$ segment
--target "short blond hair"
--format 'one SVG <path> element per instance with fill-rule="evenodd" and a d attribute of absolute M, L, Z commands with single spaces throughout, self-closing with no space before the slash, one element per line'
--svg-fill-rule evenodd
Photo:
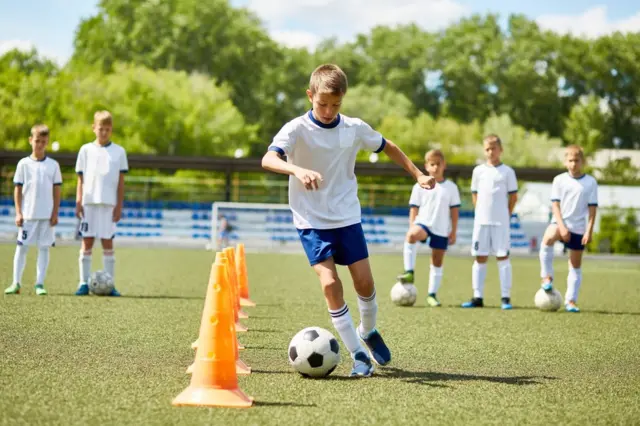
<path fill-rule="evenodd" d="M 103 110 L 99 110 L 101 111 L 96 111 L 94 115 L 94 124 L 107 125 L 113 125 L 113 119 L 112 115 L 109 111 Z"/>
<path fill-rule="evenodd" d="M 502 142 L 499 136 L 495 134 L 489 134 L 483 139 L 483 143 L 494 143 L 501 147 L 502 147 Z"/>
<path fill-rule="evenodd" d="M 49 127 L 44 124 L 37 124 L 31 127 L 31 137 L 45 136 L 49 136 L 50 132 Z"/>
<path fill-rule="evenodd" d="M 583 148 L 578 145 L 574 144 L 570 145 L 568 145 L 565 150 L 565 159 L 569 154 L 573 153 L 577 153 L 581 160 L 585 161 L 585 157 Z"/>
<path fill-rule="evenodd" d="M 347 76 L 341 68 L 333 64 L 323 64 L 316 68 L 311 75 L 309 85 L 309 89 L 312 94 L 325 93 L 336 95 L 342 95 L 346 94 L 348 86 Z"/>
<path fill-rule="evenodd" d="M 440 160 L 445 161 L 445 157 L 443 152 L 439 149 L 432 149 L 425 154 L 424 158 L 425 162 L 429 161 L 430 159 L 437 158 L 442 159 Z"/>

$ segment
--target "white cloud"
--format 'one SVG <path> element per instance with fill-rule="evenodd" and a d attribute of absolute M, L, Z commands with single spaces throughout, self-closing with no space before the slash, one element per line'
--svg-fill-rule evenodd
<path fill-rule="evenodd" d="M 575 15 L 545 15 L 537 18 L 537 22 L 542 28 L 562 34 L 570 34 L 581 37 L 594 38 L 618 31 L 623 32 L 635 32 L 640 31 L 640 11 L 634 15 L 618 20 L 610 20 L 607 16 L 607 6 L 597 6 L 586 10 L 583 14 Z"/>
<path fill-rule="evenodd" d="M 60 53 L 38 47 L 34 42 L 27 40 L 0 40 L 0 56 L 11 50 L 16 49 L 25 52 L 31 51 L 34 48 L 36 48 L 40 57 L 49 59 L 55 62 L 59 65 L 64 65 L 68 58 L 68 55 L 62 55 Z"/>
<path fill-rule="evenodd" d="M 384 0 L 249 0 L 244 5 L 252 10 L 265 22 L 268 29 L 273 36 L 289 45 L 300 46 L 315 45 L 324 38 L 335 37 L 342 41 L 351 40 L 356 34 L 367 32 L 373 27 L 379 25 L 393 26 L 399 24 L 415 23 L 428 31 L 442 29 L 471 11 L 455 0 L 398 0 L 392 1 Z"/>

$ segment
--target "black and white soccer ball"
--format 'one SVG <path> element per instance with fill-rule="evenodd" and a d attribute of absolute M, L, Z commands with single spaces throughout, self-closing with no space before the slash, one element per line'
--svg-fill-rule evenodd
<path fill-rule="evenodd" d="M 535 306 L 539 309 L 543 311 L 556 311 L 561 308 L 563 302 L 563 298 L 560 292 L 554 288 L 550 292 L 546 292 L 544 289 L 540 288 L 536 293 L 534 299 Z"/>
<path fill-rule="evenodd" d="M 305 377 L 319 378 L 327 376 L 333 372 L 337 366 L 340 360 L 339 344 L 333 334 L 327 330 L 319 327 L 308 327 L 298 332 L 292 339 L 289 345 L 288 352 L 289 361 L 296 371 Z"/>
<path fill-rule="evenodd" d="M 391 299 L 396 305 L 403 306 L 412 306 L 416 303 L 417 297 L 417 288 L 413 284 L 407 283 L 396 282 L 396 284 L 392 287 L 390 295 L 391 295 Z"/>
<path fill-rule="evenodd" d="M 89 288 L 90 292 L 96 295 L 103 296 L 110 295 L 114 288 L 114 283 L 113 279 L 110 274 L 104 271 L 95 271 L 91 276 L 89 282 Z"/>

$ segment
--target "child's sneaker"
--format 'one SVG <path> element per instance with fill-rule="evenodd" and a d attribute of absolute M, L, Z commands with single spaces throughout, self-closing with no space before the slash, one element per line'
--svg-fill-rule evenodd
<path fill-rule="evenodd" d="M 36 295 L 40 296 L 47 295 L 48 293 L 43 284 L 39 284 L 35 285 L 35 291 Z"/>
<path fill-rule="evenodd" d="M 20 294 L 20 290 L 21 288 L 19 283 L 15 283 L 5 289 L 4 294 L 8 295 L 15 294 Z"/>
<path fill-rule="evenodd" d="M 580 311 L 580 310 L 575 303 L 575 302 L 570 301 L 572 302 L 568 302 L 565 306 L 565 310 L 568 312 L 575 313 L 579 313 Z"/>
<path fill-rule="evenodd" d="M 402 274 L 397 276 L 397 279 L 403 284 L 413 284 L 414 282 L 414 272 L 412 271 L 407 271 Z"/>
<path fill-rule="evenodd" d="M 374 368 L 370 358 L 363 352 L 360 351 L 355 354 L 354 359 L 353 367 L 351 372 L 350 377 L 369 377 L 372 375 Z"/>
<path fill-rule="evenodd" d="M 478 307 L 482 308 L 483 306 L 483 300 L 484 299 L 475 297 L 470 300 L 471 301 L 465 302 L 460 306 L 463 308 L 478 308 Z"/>
<path fill-rule="evenodd" d="M 550 278 L 545 278 L 542 283 L 541 286 L 541 287 L 545 292 L 549 293 L 552 291 L 553 287 L 553 280 Z"/>
<path fill-rule="evenodd" d="M 81 283 L 78 287 L 77 291 L 75 293 L 76 296 L 84 296 L 89 295 L 89 288 L 87 284 L 85 283 Z"/>
<path fill-rule="evenodd" d="M 391 359 L 391 356 L 389 348 L 386 345 L 379 332 L 375 328 L 365 336 L 361 335 L 358 328 L 358 334 L 361 339 L 366 345 L 370 352 L 372 356 L 374 361 L 379 365 L 385 365 L 389 363 Z"/>
<path fill-rule="evenodd" d="M 119 297 L 121 296 L 120 292 L 113 288 L 111 292 L 108 296 L 113 297 Z"/>
<path fill-rule="evenodd" d="M 510 301 L 510 298 L 506 297 L 503 297 L 501 301 L 501 309 L 504 310 L 511 310 L 513 307 Z"/>
<path fill-rule="evenodd" d="M 441 304 L 436 297 L 436 295 L 434 294 L 429 294 L 427 298 L 427 304 L 432 307 L 437 307 L 441 306 Z"/>

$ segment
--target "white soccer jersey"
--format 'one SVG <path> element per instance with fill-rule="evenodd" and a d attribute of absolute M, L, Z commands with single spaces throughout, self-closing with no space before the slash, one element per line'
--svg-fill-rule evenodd
<path fill-rule="evenodd" d="M 83 205 L 91 205 L 96 204 L 117 206 L 117 191 L 120 174 L 128 172 L 128 162 L 125 149 L 121 146 L 111 142 L 105 146 L 101 146 L 98 142 L 91 142 L 82 146 L 78 154 L 75 172 L 83 176 Z"/>
<path fill-rule="evenodd" d="M 14 184 L 22 187 L 22 211 L 24 220 L 45 220 L 51 218 L 54 205 L 53 192 L 53 186 L 62 184 L 62 179 L 60 169 L 58 162 L 46 156 L 43 160 L 35 160 L 30 157 L 25 157 L 19 161 L 14 177 Z"/>
<path fill-rule="evenodd" d="M 445 180 L 442 182 L 438 182 L 432 190 L 423 189 L 417 182 L 413 187 L 409 203 L 411 207 L 419 207 L 418 215 L 414 223 L 419 223 L 429 228 L 433 234 L 444 237 L 448 237 L 451 231 L 451 216 L 450 209 L 456 207 L 460 207 L 461 203 L 459 191 L 457 186 L 453 181 Z"/>
<path fill-rule="evenodd" d="M 357 194 L 357 180 L 354 172 L 356 156 L 360 148 L 380 153 L 386 142 L 381 135 L 360 119 L 339 115 L 334 123 L 327 125 L 315 120 L 310 110 L 308 113 L 296 118 L 285 124 L 275 137 L 269 149 L 287 156 L 287 161 L 299 167 L 315 171 L 321 174 L 323 178 L 318 190 L 307 190 L 295 176 L 289 176 L 289 203 L 293 214 L 294 224 L 298 229 L 333 229 L 355 224 L 361 222 L 361 207 Z"/>
<path fill-rule="evenodd" d="M 503 164 L 494 167 L 487 164 L 482 164 L 475 167 L 472 174 L 471 191 L 477 194 L 477 199 L 475 209 L 475 223 L 479 225 L 510 225 L 510 220 L 509 207 L 508 202 L 509 194 L 516 193 L 518 188 L 515 172 L 512 168 Z"/>
<path fill-rule="evenodd" d="M 551 202 L 560 202 L 560 208 L 565 225 L 569 231 L 578 234 L 584 234 L 586 230 L 589 206 L 598 206 L 597 187 L 597 182 L 593 176 L 586 174 L 579 178 L 573 178 L 567 171 L 555 177 L 552 184 L 551 193 Z M 552 223 L 556 223 L 555 218 L 552 218 Z"/>

